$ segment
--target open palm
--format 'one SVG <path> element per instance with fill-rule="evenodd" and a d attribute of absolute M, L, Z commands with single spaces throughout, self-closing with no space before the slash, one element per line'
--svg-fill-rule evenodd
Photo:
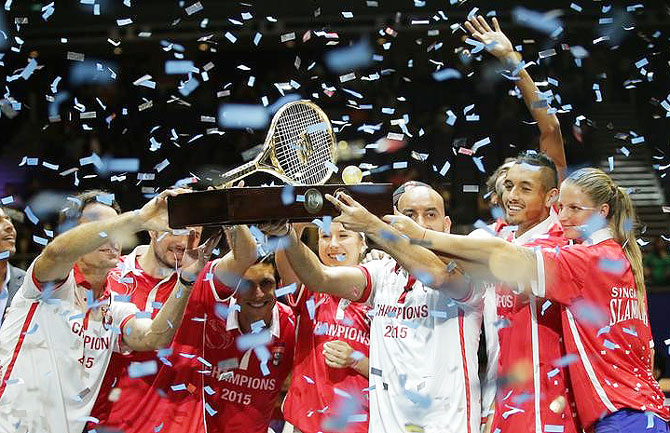
<path fill-rule="evenodd" d="M 197 238 L 194 230 L 190 230 L 186 250 L 185 250 L 182 262 L 182 275 L 184 275 L 186 279 L 193 281 L 208 262 L 214 249 L 218 244 L 221 239 L 223 233 L 221 229 L 207 239 L 204 243 L 199 246 L 197 244 Z"/>
<path fill-rule="evenodd" d="M 495 16 L 492 20 L 493 28 L 491 28 L 485 18 L 481 16 L 477 16 L 472 18 L 464 23 L 465 27 L 475 39 L 483 43 L 487 46 L 487 50 L 493 55 L 499 58 L 505 57 L 507 55 L 515 51 L 511 42 L 501 30 L 498 22 Z"/>

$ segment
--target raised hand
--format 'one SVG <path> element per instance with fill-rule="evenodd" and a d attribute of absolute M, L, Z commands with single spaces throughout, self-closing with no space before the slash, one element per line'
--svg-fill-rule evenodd
<path fill-rule="evenodd" d="M 371 261 L 377 260 L 388 259 L 392 257 L 387 253 L 381 250 L 376 249 L 372 249 L 366 255 L 361 262 L 361 264 L 365 264 Z"/>
<path fill-rule="evenodd" d="M 168 197 L 190 192 L 190 190 L 179 188 L 181 189 L 165 190 L 153 198 L 148 202 L 137 212 L 144 230 L 161 231 L 171 231 L 168 222 L 167 201 Z"/>
<path fill-rule="evenodd" d="M 386 215 L 381 219 L 405 235 L 412 239 L 416 239 L 421 240 L 425 237 L 426 229 L 422 227 L 409 217 L 400 213 L 395 209 L 394 215 Z"/>
<path fill-rule="evenodd" d="M 287 219 L 276 221 L 271 221 L 264 223 L 258 225 L 259 230 L 269 236 L 275 236 L 279 237 L 286 236 L 289 232 L 291 227 Z"/>
<path fill-rule="evenodd" d="M 370 231 L 375 223 L 376 217 L 372 214 L 363 206 L 344 192 L 337 194 L 337 198 L 329 194 L 325 194 L 325 198 L 331 202 L 342 214 L 332 220 L 336 222 L 342 223 L 345 229 L 365 233 Z"/>
<path fill-rule="evenodd" d="M 189 281 L 194 281 L 200 272 L 209 260 L 214 249 L 220 241 L 222 236 L 222 230 L 220 229 L 206 240 L 202 245 L 198 246 L 196 232 L 193 230 L 190 231 L 186 249 L 182 261 L 182 274 L 183 278 Z"/>
<path fill-rule="evenodd" d="M 508 38 L 502 31 L 496 18 L 492 18 L 493 29 L 482 15 L 472 18 L 463 24 L 473 38 L 485 44 L 489 52 L 501 60 L 506 60 L 509 56 L 514 55 L 514 48 L 511 42 Z"/>

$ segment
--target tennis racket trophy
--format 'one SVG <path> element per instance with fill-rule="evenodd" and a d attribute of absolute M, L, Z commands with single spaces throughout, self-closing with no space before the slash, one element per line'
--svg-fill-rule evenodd
<path fill-rule="evenodd" d="M 171 228 L 177 229 L 189 226 L 207 226 L 231 224 L 252 224 L 275 220 L 286 219 L 297 222 L 304 222 L 328 215 L 336 216 L 340 213 L 331 203 L 324 199 L 325 194 L 334 195 L 341 190 L 345 191 L 376 215 L 392 214 L 392 184 L 360 184 L 354 185 L 326 184 L 335 170 L 335 136 L 328 116 L 315 104 L 305 99 L 284 104 L 274 115 L 261 151 L 254 159 L 222 175 L 220 181 L 222 188 L 170 197 L 168 201 L 169 224 Z M 269 173 L 291 186 L 228 187 L 234 183 L 256 172 Z"/>

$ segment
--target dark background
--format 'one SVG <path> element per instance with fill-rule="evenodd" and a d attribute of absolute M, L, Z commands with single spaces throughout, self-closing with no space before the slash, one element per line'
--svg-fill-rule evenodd
<path fill-rule="evenodd" d="M 14 2 L 0 12 L 0 26 L 7 38 L 0 45 L 0 77 L 18 75 L 32 57 L 40 65 L 29 78 L 5 81 L 0 98 L 0 197 L 13 196 L 11 203 L 20 233 L 17 260 L 25 264 L 41 249 L 31 235 L 45 236 L 67 195 L 92 187 L 110 190 L 126 210 L 140 206 L 153 193 L 191 175 L 200 176 L 202 185 L 216 183 L 217 175 L 244 162 L 240 153 L 263 141 L 266 131 L 227 130 L 201 116 L 215 119 L 222 102 L 259 104 L 265 95 L 271 105 L 282 96 L 274 83 L 295 81 L 301 86 L 288 92 L 317 102 L 336 123 L 341 167 L 365 163 L 380 166 L 365 181 L 401 183 L 412 178 L 429 182 L 443 192 L 457 231 L 466 233 L 476 219 L 491 219 L 478 193 L 463 193 L 463 185 L 480 185 L 505 158 L 537 145 L 538 132 L 522 100 L 511 94 L 514 83 L 500 76 L 501 65 L 487 53 L 466 54 L 463 29 L 457 26 L 476 6 L 483 15 L 494 12 L 513 43 L 521 46 L 524 59 L 538 64 L 527 69 L 537 83 L 553 77 L 560 85 L 539 87 L 561 97 L 551 105 L 566 108 L 559 115 L 569 166 L 593 165 L 605 156 L 600 149 L 621 134 L 628 135 L 622 141 L 632 152 L 647 151 L 653 156 L 648 170 L 656 170 L 668 200 L 668 178 L 660 167 L 670 164 L 670 124 L 661 103 L 670 94 L 669 65 L 670 9 L 666 1 L 622 2 L 574 1 L 582 10 L 571 7 L 572 1 L 532 2 L 502 1 L 439 1 L 379 0 L 376 7 L 365 1 L 268 1 L 242 2 L 201 0 L 202 10 L 189 16 L 184 9 L 196 2 L 144 0 L 128 3 L 98 0 L 100 16 L 93 15 L 94 6 L 72 1 L 55 1 L 53 16 L 41 18 L 47 2 Z M 344 83 L 324 65 L 324 53 L 367 39 L 375 53 L 383 58 L 355 71 L 357 79 Z M 155 179 L 138 181 L 138 173 L 128 172 L 123 180 L 111 180 L 121 173 L 100 173 L 79 160 L 94 153 L 103 158 L 138 158 L 140 173 L 155 173 Z M 193 61 L 200 70 L 211 61 L 207 82 L 197 75 L 200 85 L 187 97 L 177 90 L 185 75 L 165 75 L 165 61 L 180 58 Z M 513 19 L 513 11 L 519 6 L 550 14 L 560 21 L 564 32 L 553 38 Z M 390 122 L 407 114 L 412 137 L 383 152 L 359 150 L 401 129 Z M 471 157 L 456 151 L 488 136 L 492 143 L 479 150 L 485 173 L 478 170 Z M 462 73 L 462 78 L 439 82 L 431 77 L 439 62 Z M 670 302 L 661 297 L 649 307 L 653 320 L 661 320 Z M 40 219 L 38 225 L 20 221 L 28 203 Z M 471 103 L 479 121 L 467 122 L 462 110 Z M 146 74 L 151 75 L 155 89 L 132 84 Z M 583 46 L 589 56 L 577 60 L 569 48 Z M 667 336 L 668 326 L 656 324 L 658 344 Z M 67 60 L 68 51 L 84 54 L 85 63 Z M 459 116 L 454 126 L 445 124 L 447 109 Z M 630 144 L 630 131 L 645 137 L 644 144 Z M 408 161 L 408 169 L 387 169 L 388 163 Z M 349 101 L 373 105 L 371 110 L 354 110 Z M 381 125 L 372 135 L 358 129 L 363 125 Z M 649 63 L 644 76 L 635 64 L 645 57 Z M 539 60 L 538 52 L 554 48 L 557 54 Z M 272 180 L 262 176 L 249 179 L 247 184 L 260 184 Z M 593 84 L 601 86 L 603 102 L 596 102 Z M 91 119 L 81 119 L 78 108 L 97 115 Z M 444 177 L 437 173 L 448 160 L 452 166 Z M 429 155 L 425 162 L 411 157 L 412 151 Z M 25 157 L 38 158 L 37 165 L 20 164 Z M 317 37 L 316 32 L 337 33 L 338 38 Z M 294 32 L 295 39 L 281 43 L 281 35 Z M 619 112 L 620 117 L 602 118 L 602 112 Z M 155 167 L 167 158 L 169 165 L 158 173 Z M 88 75 L 81 78 L 77 69 L 89 65 Z M 361 100 L 343 91 L 342 87 L 362 94 Z M 57 77 L 62 77 L 55 93 L 49 88 Z M 429 25 L 412 24 L 413 19 L 429 19 Z M 252 41 L 256 32 L 263 34 L 258 47 Z M 381 78 L 374 80 L 360 79 L 376 72 Z M 117 20 L 131 18 L 131 25 L 118 25 Z M 396 109 L 393 115 L 381 113 L 384 107 Z M 233 33 L 237 39 L 233 44 L 223 35 Z M 60 174 L 77 167 L 76 184 L 74 174 Z M 353 18 L 344 18 L 342 11 L 352 11 Z M 251 13 L 254 18 L 243 20 L 241 13 Z M 151 150 L 152 138 L 162 146 Z M 253 87 L 247 85 L 250 76 L 256 77 Z M 59 165 L 54 171 L 42 163 Z M 153 106 L 139 110 L 149 100 Z M 225 89 L 230 96 L 216 96 Z M 610 39 L 593 43 L 604 35 Z"/>

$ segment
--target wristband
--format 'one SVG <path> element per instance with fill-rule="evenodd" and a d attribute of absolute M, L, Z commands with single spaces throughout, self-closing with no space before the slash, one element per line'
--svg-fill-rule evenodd
<path fill-rule="evenodd" d="M 182 274 L 179 274 L 179 281 L 182 285 L 187 286 L 192 286 L 195 282 L 195 280 L 191 281 L 187 280 L 182 277 Z"/>

